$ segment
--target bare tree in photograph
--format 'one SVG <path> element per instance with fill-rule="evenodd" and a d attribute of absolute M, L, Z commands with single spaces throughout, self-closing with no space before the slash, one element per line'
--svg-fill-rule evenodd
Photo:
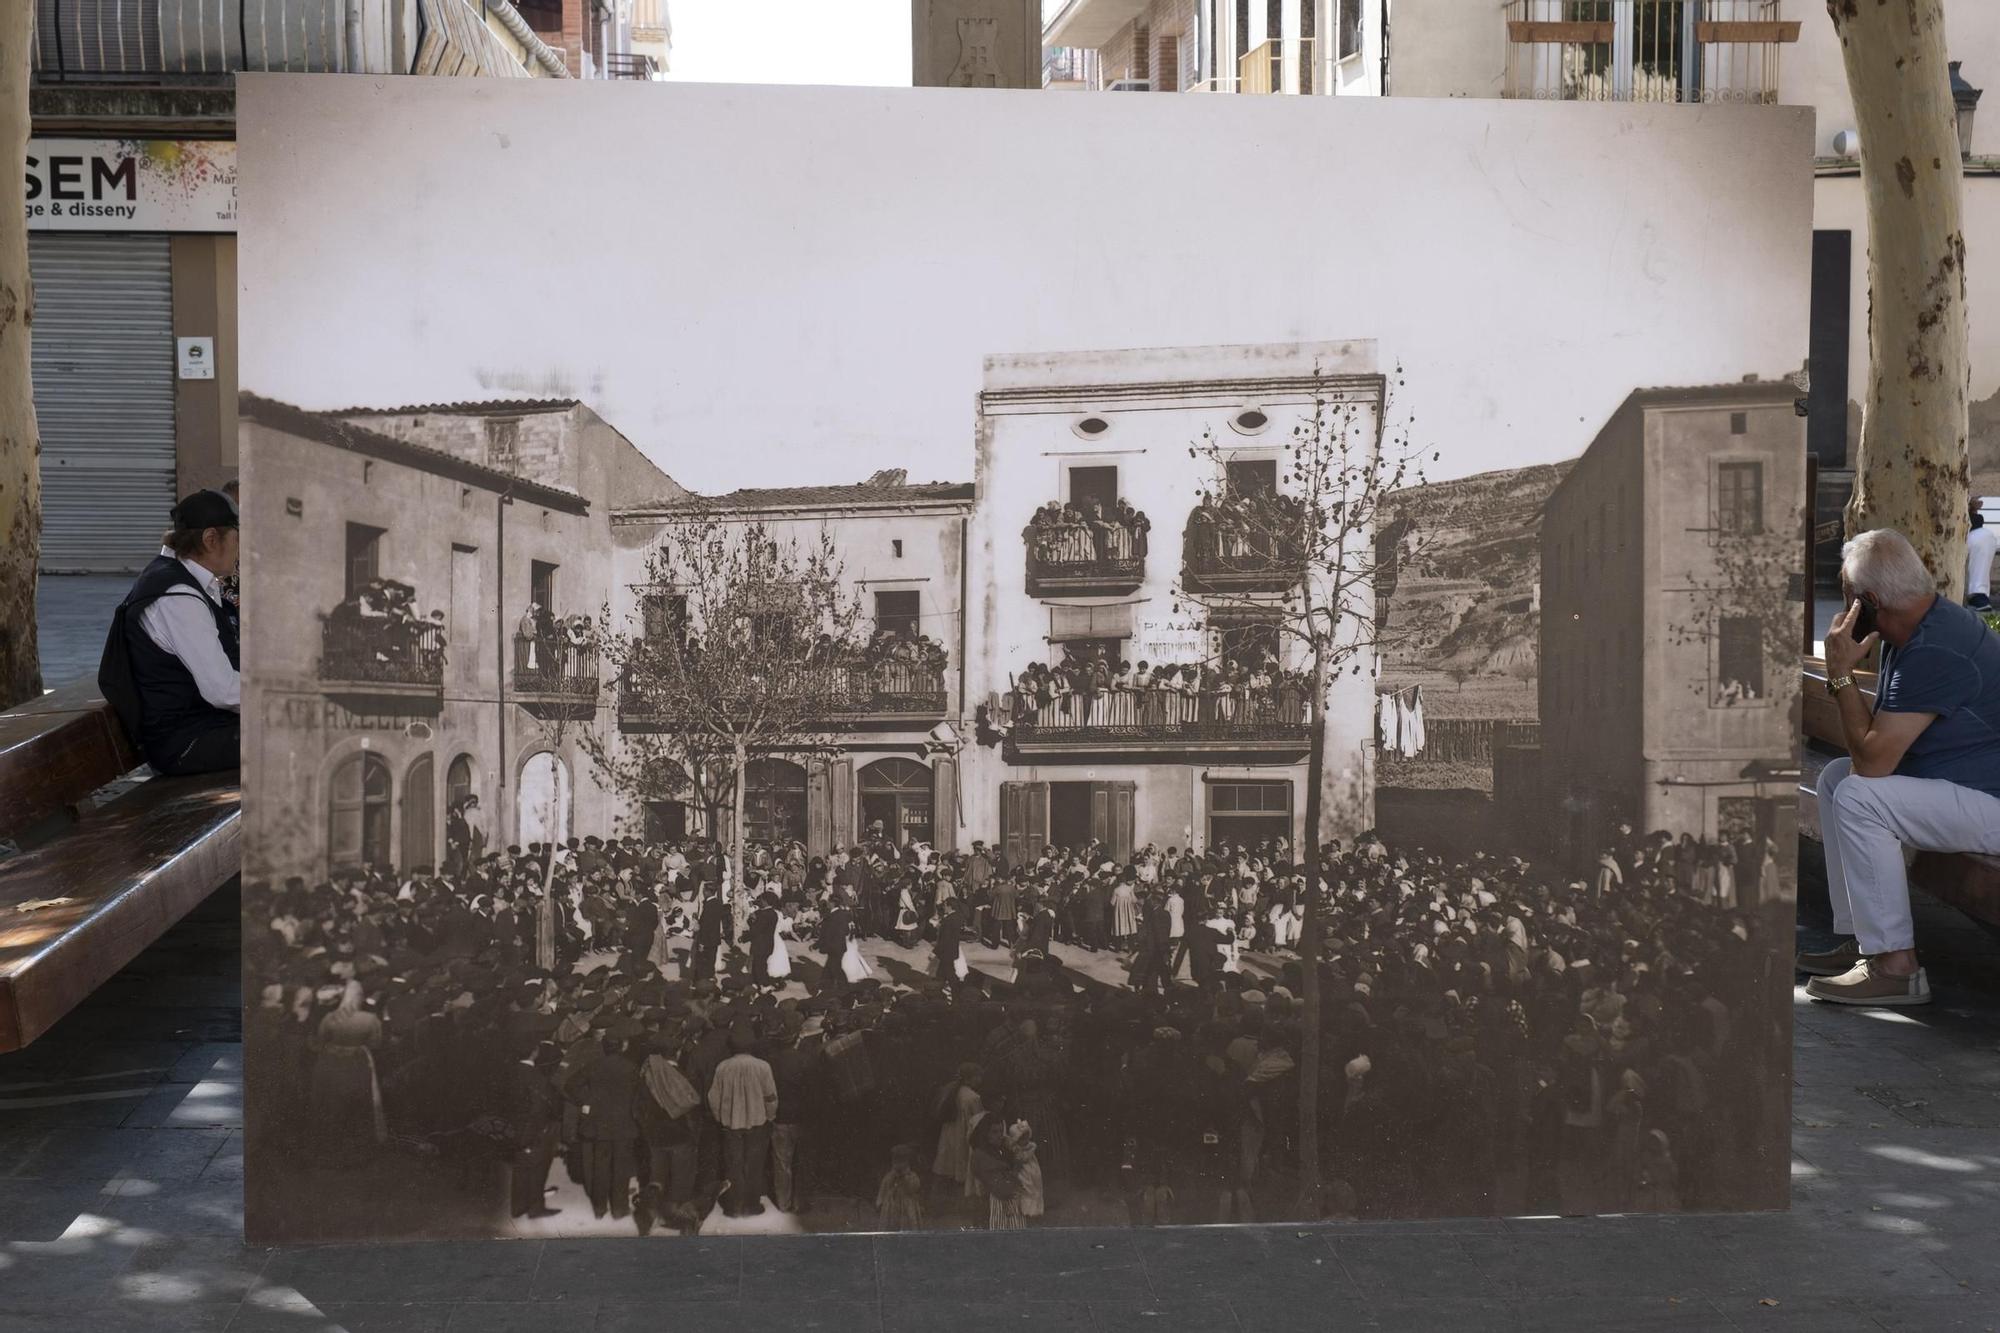
<path fill-rule="evenodd" d="M 670 798 L 664 782 L 677 774 L 712 813 L 725 803 L 731 815 L 727 845 L 741 881 L 748 763 L 757 756 L 810 753 L 830 745 L 840 717 L 862 710 L 873 696 L 880 668 L 866 661 L 860 602 L 848 589 L 830 535 L 823 530 L 812 544 L 778 540 L 763 523 L 728 523 L 720 512 L 701 507 L 671 521 L 647 559 L 645 596 L 637 616 L 619 626 L 605 610 L 601 642 L 617 691 L 621 735 L 587 737 L 584 746 L 609 787 L 632 803 Z"/>
<path fill-rule="evenodd" d="M 0 174 L 0 708 L 41 694 L 36 608 L 36 585 L 41 531 L 38 429 L 31 388 L 31 338 L 33 295 L 27 252 L 25 178 L 17 165 Z M 0 162 L 24 163 L 29 129 L 29 40 L 38 7 L 23 3 L 0 6 Z"/>
<path fill-rule="evenodd" d="M 1231 472 L 1237 448 L 1208 430 L 1190 448 L 1191 456 L 1211 462 L 1219 484 L 1190 517 L 1174 608 L 1207 619 L 1239 617 L 1273 626 L 1301 669 L 1310 718 L 1304 849 L 1305 894 L 1299 949 L 1303 978 L 1298 1144 L 1300 1207 L 1311 1218 L 1323 1212 L 1318 1099 L 1322 1063 L 1320 966 L 1323 921 L 1319 847 L 1326 762 L 1323 718 L 1334 680 L 1364 672 L 1408 630 L 1390 631 L 1391 617 L 1378 615 L 1377 590 L 1394 584 L 1396 561 L 1421 568 L 1430 550 L 1426 533 L 1389 512 L 1391 495 L 1424 486 L 1424 451 L 1412 444 L 1409 416 L 1392 431 L 1388 424 L 1404 376 L 1398 364 L 1378 414 L 1324 376 L 1314 388 L 1312 414 L 1294 427 L 1268 477 Z M 1396 542 L 1378 542 L 1378 531 L 1399 523 Z"/>
<path fill-rule="evenodd" d="M 1828 0 L 1827 8 L 1840 42 L 1861 143 L 1861 177 L 1867 212 L 1869 369 L 1853 493 L 1844 516 L 1848 536 L 1877 527 L 1897 528 L 1913 542 L 1946 597 L 1963 597 L 1967 519 L 1970 374 L 1962 203 L 1962 166 L 1948 65 L 1943 0 L 1900 0 L 1894 5 L 1864 0 Z"/>

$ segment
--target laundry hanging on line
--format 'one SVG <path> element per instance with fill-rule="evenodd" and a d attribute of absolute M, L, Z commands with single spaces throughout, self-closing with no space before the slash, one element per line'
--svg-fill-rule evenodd
<path fill-rule="evenodd" d="M 1418 757 L 1425 748 L 1426 738 L 1421 685 L 1412 685 L 1395 691 L 1385 692 L 1378 696 L 1378 739 L 1382 751 L 1406 758 Z"/>

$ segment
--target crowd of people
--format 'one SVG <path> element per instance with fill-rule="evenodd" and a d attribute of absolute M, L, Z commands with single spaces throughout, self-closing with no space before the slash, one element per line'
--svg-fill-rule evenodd
<path fill-rule="evenodd" d="M 1302 672 L 1286 669 L 1269 652 L 1251 651 L 1210 662 L 1155 663 L 1116 658 L 1098 645 L 1067 655 L 1061 664 L 1031 663 L 1013 683 L 1011 721 L 1042 726 L 1129 726 L 1151 728 L 1214 722 L 1252 724 L 1260 722 L 1302 724 L 1309 719 L 1310 681 Z"/>
<path fill-rule="evenodd" d="M 1296 564 L 1304 558 L 1303 544 L 1307 523 L 1302 500 L 1271 489 L 1232 486 L 1218 494 L 1202 491 L 1184 529 L 1184 554 L 1192 564 L 1218 559 L 1225 563 L 1260 565 L 1268 563 Z"/>
<path fill-rule="evenodd" d="M 751 847 L 741 880 L 713 844 L 650 846 L 632 838 L 492 853 L 436 874 L 357 870 L 324 882 L 251 885 L 247 953 L 261 1126 L 285 1157 L 338 1167 L 399 1150 L 508 1169 L 515 1216 L 544 1217 L 556 1158 L 599 1216 L 694 1232 L 717 1205 L 729 1216 L 846 1202 L 845 1226 L 1023 1226 L 1075 1196 L 1121 1200 L 1137 1222 L 1297 1217 L 1298 1099 L 1302 1060 L 1304 869 L 1281 841 L 1250 848 L 1039 849 L 1015 863 L 982 844 L 952 856 L 876 836 L 824 859 L 792 845 Z M 1730 1207 L 1776 1201 L 1786 1114 L 1784 906 L 1767 855 L 1756 894 L 1703 895 L 1679 874 L 1681 844 L 1660 835 L 1609 848 L 1596 876 L 1574 878 L 1517 859 L 1394 853 L 1375 837 L 1321 848 L 1319 1148 L 1328 1214 L 1381 1216 Z"/>
<path fill-rule="evenodd" d="M 1108 506 L 1096 498 L 1049 503 L 1035 510 L 1022 534 L 1032 561 L 1049 566 L 1101 564 L 1111 560 L 1145 560 L 1148 550 L 1151 521 L 1122 497 Z"/>
<path fill-rule="evenodd" d="M 563 674 L 565 661 L 589 649 L 593 638 L 591 618 L 582 614 L 559 616 L 539 600 L 530 602 L 517 627 L 519 641 L 517 670 Z"/>
<path fill-rule="evenodd" d="M 446 654 L 444 612 L 436 609 L 425 615 L 417 611 L 414 587 L 394 579 L 375 578 L 362 583 L 327 614 L 331 649 L 336 655 L 384 668 L 398 668 L 428 679 L 440 679 Z"/>

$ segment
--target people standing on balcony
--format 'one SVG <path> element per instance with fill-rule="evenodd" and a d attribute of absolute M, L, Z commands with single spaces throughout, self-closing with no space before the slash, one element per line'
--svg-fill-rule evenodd
<path fill-rule="evenodd" d="M 172 510 L 172 529 L 162 541 L 167 553 L 151 560 L 115 611 L 100 666 L 98 684 L 132 740 L 158 774 L 177 775 L 232 770 L 240 766 L 239 620 L 220 592 L 220 579 L 237 568 L 239 540 L 236 506 L 221 492 L 204 490 L 186 497 Z"/>
<path fill-rule="evenodd" d="M 1107 508 L 1100 499 L 1090 498 L 1078 503 L 1051 502 L 1037 509 L 1021 532 L 1031 560 L 1048 565 L 1106 564 L 1113 561 L 1145 558 L 1151 521 L 1121 498 Z"/>

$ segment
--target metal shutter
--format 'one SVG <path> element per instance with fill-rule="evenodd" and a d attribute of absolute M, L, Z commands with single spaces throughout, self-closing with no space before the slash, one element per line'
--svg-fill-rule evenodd
<path fill-rule="evenodd" d="M 137 571 L 156 553 L 176 498 L 175 367 L 169 239 L 165 234 L 37 233 L 30 234 L 30 255 L 36 302 L 33 335 L 33 385 L 42 445 L 43 527 L 42 570 L 55 573 L 117 573 Z"/>

